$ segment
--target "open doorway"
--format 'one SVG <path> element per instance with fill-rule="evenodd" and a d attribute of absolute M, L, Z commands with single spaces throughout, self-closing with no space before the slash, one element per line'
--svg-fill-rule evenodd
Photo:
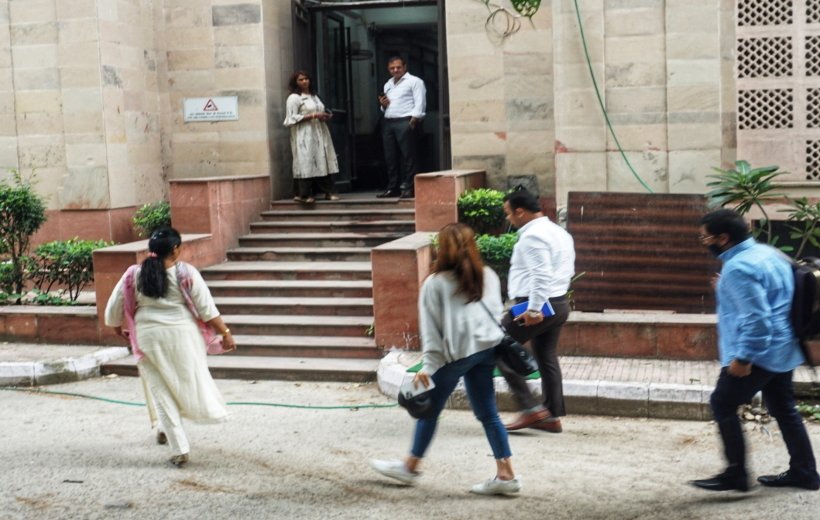
<path fill-rule="evenodd" d="M 389 77 L 386 60 L 393 55 L 404 56 L 410 73 L 424 80 L 427 91 L 427 109 L 420 133 L 418 163 L 420 172 L 441 170 L 450 168 L 449 121 L 447 85 L 446 50 L 443 3 L 435 0 L 404 0 L 400 2 L 387 0 L 358 0 L 346 2 L 323 0 L 294 0 L 294 63 L 296 69 L 303 68 L 313 71 L 321 98 L 334 114 L 330 122 L 330 129 L 339 158 L 340 172 L 336 184 L 339 191 L 375 191 L 387 186 L 381 139 L 381 113 L 376 97 Z"/>

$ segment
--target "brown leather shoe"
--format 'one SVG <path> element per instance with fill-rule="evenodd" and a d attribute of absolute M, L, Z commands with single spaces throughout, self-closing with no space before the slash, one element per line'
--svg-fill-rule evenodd
<path fill-rule="evenodd" d="M 508 431 L 514 431 L 529 427 L 536 423 L 538 423 L 550 417 L 550 411 L 543 409 L 538 411 L 529 413 L 523 414 L 517 419 L 511 423 L 505 425 L 505 429 Z"/>
<path fill-rule="evenodd" d="M 553 433 L 562 433 L 562 427 L 560 419 L 557 419 L 553 421 L 542 421 L 538 423 L 531 425 L 530 428 L 542 430 L 547 431 Z"/>

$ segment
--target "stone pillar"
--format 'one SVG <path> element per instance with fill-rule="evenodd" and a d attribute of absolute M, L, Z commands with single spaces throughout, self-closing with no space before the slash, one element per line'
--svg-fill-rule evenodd
<path fill-rule="evenodd" d="M 415 219 L 417 232 L 438 232 L 444 225 L 458 221 L 458 209 L 457 205 L 458 197 L 467 190 L 485 187 L 486 172 L 479 170 L 451 170 L 416 175 L 414 184 L 415 200 Z"/>
<path fill-rule="evenodd" d="M 420 345 L 418 326 L 418 297 L 421 284 L 429 274 L 432 258 L 431 233 L 418 232 L 375 248 L 371 251 L 375 337 L 376 343 L 382 348 L 418 349 Z"/>

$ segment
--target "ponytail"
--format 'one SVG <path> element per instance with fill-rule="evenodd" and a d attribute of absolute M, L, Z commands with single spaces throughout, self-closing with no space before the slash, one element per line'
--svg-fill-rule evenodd
<path fill-rule="evenodd" d="M 148 246 L 150 254 L 142 263 L 139 276 L 138 289 L 143 295 L 154 298 L 158 298 L 166 296 L 168 288 L 168 283 L 164 261 L 173 252 L 174 248 L 181 244 L 181 235 L 171 227 L 163 226 L 154 231 L 149 239 Z"/>

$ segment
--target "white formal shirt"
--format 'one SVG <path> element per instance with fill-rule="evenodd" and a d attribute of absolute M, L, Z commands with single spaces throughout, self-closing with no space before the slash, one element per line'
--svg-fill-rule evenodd
<path fill-rule="evenodd" d="M 423 80 L 407 72 L 395 83 L 393 77 L 384 84 L 384 92 L 390 102 L 387 108 L 382 107 L 385 118 L 390 119 L 408 117 L 413 117 L 421 119 L 425 116 L 426 104 L 426 89 Z"/>
<path fill-rule="evenodd" d="M 575 255 L 573 239 L 569 233 L 546 217 L 539 217 L 522 226 L 518 232 L 519 237 L 512 254 L 508 279 L 508 293 L 510 298 L 525 298 L 529 299 L 528 310 L 540 310 L 544 303 L 550 298 L 562 296 L 567 293 L 574 270 Z"/>

